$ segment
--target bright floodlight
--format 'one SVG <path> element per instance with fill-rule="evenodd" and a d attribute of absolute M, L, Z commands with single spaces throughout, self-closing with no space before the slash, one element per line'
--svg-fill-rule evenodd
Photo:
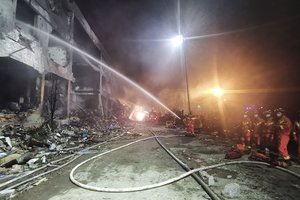
<path fill-rule="evenodd" d="M 171 39 L 171 40 L 174 46 L 178 46 L 182 45 L 183 41 L 184 40 L 182 35 L 178 35 L 174 37 Z"/>
<path fill-rule="evenodd" d="M 224 93 L 222 89 L 220 88 L 216 88 L 213 90 L 213 94 L 218 97 L 221 97 L 223 94 Z"/>

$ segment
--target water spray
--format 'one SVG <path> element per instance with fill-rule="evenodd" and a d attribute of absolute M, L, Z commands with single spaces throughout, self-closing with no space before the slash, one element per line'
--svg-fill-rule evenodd
<path fill-rule="evenodd" d="M 92 56 L 84 51 L 76 47 L 57 37 L 52 35 L 49 33 L 39 29 L 31 25 L 30 25 L 18 20 L 15 20 L 19 23 L 29 28 L 42 34 L 46 35 L 64 45 L 72 49 L 78 53 L 101 65 L 102 66 L 106 69 L 110 71 L 114 74 L 126 81 L 142 92 L 151 99 L 155 102 L 161 106 L 166 110 L 176 117 L 176 118 L 181 119 L 180 117 L 165 105 L 153 95 L 142 87 L 124 75 L 117 71 L 111 67 Z"/>

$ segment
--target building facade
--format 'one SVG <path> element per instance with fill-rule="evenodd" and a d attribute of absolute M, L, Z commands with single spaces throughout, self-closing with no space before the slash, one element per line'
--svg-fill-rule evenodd
<path fill-rule="evenodd" d="M 0 0 L 0 109 L 4 109 L 12 102 L 20 105 L 21 109 L 25 109 L 29 107 L 37 107 L 42 111 L 49 113 L 55 109 L 55 115 L 62 118 L 68 117 L 72 109 L 83 109 L 87 108 L 98 109 L 104 117 L 111 114 L 112 97 L 111 92 L 112 78 L 112 74 L 98 63 L 92 61 L 62 43 L 53 37 L 49 37 L 48 33 L 62 40 L 79 48 L 88 53 L 102 62 L 109 64 L 109 58 L 99 40 L 92 30 L 78 7 L 73 1 L 65 0 Z"/>

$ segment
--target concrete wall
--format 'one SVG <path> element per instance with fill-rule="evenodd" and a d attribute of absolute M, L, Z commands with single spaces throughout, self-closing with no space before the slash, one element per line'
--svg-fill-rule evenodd
<path fill-rule="evenodd" d="M 5 33 L 7 33 L 13 29 L 14 27 L 13 23 L 10 23 L 14 20 L 15 16 L 16 4 L 17 0 L 0 0 L 0 32 Z"/>
<path fill-rule="evenodd" d="M 43 76 L 48 73 L 54 74 L 65 80 L 71 81 L 75 81 L 73 74 L 73 52 L 70 48 L 63 46 L 58 42 L 54 40 L 50 37 L 40 32 L 34 31 L 18 21 L 16 17 L 21 18 L 18 20 L 23 21 L 21 14 L 29 14 L 29 19 L 33 19 L 31 25 L 44 32 L 49 33 L 55 33 L 58 38 L 75 45 L 74 38 L 74 17 L 78 20 L 80 25 L 86 33 L 91 44 L 91 48 L 98 49 L 99 51 L 96 56 L 101 61 L 110 60 L 105 50 L 100 41 L 94 33 L 78 7 L 75 3 L 68 0 L 0 0 L 0 58 L 3 57 L 9 58 L 25 64 L 35 70 Z M 90 62 L 85 58 L 86 65 L 100 74 L 98 80 L 94 82 L 96 86 L 95 94 L 98 95 L 98 107 L 106 116 L 109 112 L 111 103 L 108 103 L 111 98 L 111 73 L 100 65 Z M 25 10 L 24 13 L 20 12 L 23 6 Z M 105 78 L 106 84 L 102 85 Z M 106 102 L 102 103 L 103 97 Z"/>
<path fill-rule="evenodd" d="M 49 33 L 54 29 L 61 35 L 61 39 L 69 41 L 72 40 L 72 12 L 69 10 L 64 10 L 61 4 L 64 1 L 54 1 L 58 4 L 57 6 L 54 2 L 51 7 L 47 2 L 49 0 L 0 0 L 0 20 L 2 37 L 0 39 L 0 57 L 9 57 L 25 64 L 33 68 L 41 73 L 51 72 L 67 80 L 73 80 L 72 71 L 72 63 L 66 61 L 70 59 L 72 51 L 66 48 L 64 54 L 60 54 L 64 48 L 60 47 L 52 48 L 49 55 L 48 47 L 49 37 L 43 33 L 32 31 L 21 23 L 16 22 L 17 5 L 22 3 L 27 5 L 32 9 L 32 13 L 34 13 L 34 26 L 44 32 Z M 55 64 L 51 61 L 56 61 L 61 60 Z M 57 55 L 61 55 L 58 59 Z"/>

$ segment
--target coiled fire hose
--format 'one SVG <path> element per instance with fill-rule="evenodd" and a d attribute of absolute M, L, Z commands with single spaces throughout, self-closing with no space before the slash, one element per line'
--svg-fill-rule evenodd
<path fill-rule="evenodd" d="M 176 177 L 157 183 L 154 184 L 137 187 L 125 188 L 116 188 L 98 187 L 85 184 L 82 183 L 78 181 L 74 178 L 74 173 L 79 167 L 88 162 L 97 158 L 118 150 L 122 149 L 131 145 L 144 141 L 155 138 L 155 136 L 151 137 L 149 137 L 142 139 L 137 140 L 121 146 L 110 150 L 99 154 L 88 159 L 80 163 L 73 168 L 70 173 L 69 177 L 71 181 L 72 182 L 76 185 L 82 188 L 89 190 L 101 192 L 119 193 L 132 192 L 143 191 L 165 186 L 172 183 L 176 182 L 187 177 L 196 172 L 205 170 L 212 169 L 228 165 L 245 164 L 257 165 L 270 166 L 270 164 L 264 162 L 252 161 L 238 161 L 226 162 L 213 165 L 209 166 L 201 167 L 184 173 Z M 298 174 L 287 169 L 280 167 L 274 167 L 274 168 L 290 174 L 300 179 L 300 174 Z M 159 137 L 175 137 L 173 136 L 156 136 Z"/>

